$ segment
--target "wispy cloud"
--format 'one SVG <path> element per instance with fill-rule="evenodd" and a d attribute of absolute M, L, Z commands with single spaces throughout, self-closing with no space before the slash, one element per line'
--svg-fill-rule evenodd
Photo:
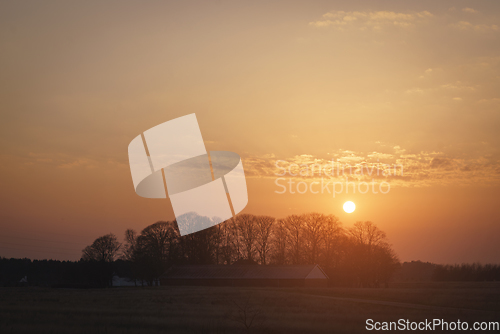
<path fill-rule="evenodd" d="M 89 159 L 85 158 L 80 158 L 73 161 L 62 163 L 57 166 L 59 168 L 67 169 L 83 167 L 88 168 L 94 168 L 98 167 L 98 163 L 94 160 Z"/>
<path fill-rule="evenodd" d="M 407 28 L 412 27 L 419 23 L 423 23 L 434 15 L 427 11 L 407 13 L 388 11 L 347 11 L 332 11 L 323 15 L 321 19 L 316 21 L 310 22 L 310 25 L 320 28 L 325 27 L 331 27 L 341 31 L 351 28 L 362 30 L 372 30 L 376 31 L 389 27 Z"/>
<path fill-rule="evenodd" d="M 328 154 L 332 158 L 322 158 L 306 154 L 280 159 L 272 155 L 244 158 L 245 173 L 248 177 L 275 178 L 287 168 L 287 173 L 285 177 L 290 177 L 288 170 L 300 177 L 306 179 L 317 179 L 323 177 L 342 180 L 347 176 L 350 180 L 367 181 L 374 179 L 387 181 L 396 186 L 420 186 L 460 184 L 500 184 L 500 162 L 487 155 L 477 158 L 453 157 L 437 151 L 408 154 L 406 150 L 397 145 L 392 147 L 391 152 L 356 152 L 348 150 L 340 150 Z M 322 174 L 318 173 L 321 165 Z"/>
<path fill-rule="evenodd" d="M 107 168 L 128 168 L 128 163 L 117 161 L 110 158 L 102 158 L 95 156 L 75 156 L 59 153 L 37 152 L 29 152 L 26 154 L 13 155 L 5 154 L 0 155 L 0 165 L 20 166 L 20 168 L 36 168 L 45 167 L 69 170 L 70 169 L 84 169 Z"/>
<path fill-rule="evenodd" d="M 453 23 L 449 25 L 452 28 L 463 31 L 472 31 L 480 33 L 496 32 L 500 30 L 499 26 L 494 24 L 489 25 L 487 24 L 474 24 L 467 21 L 460 21 L 457 23 Z"/>
<path fill-rule="evenodd" d="M 449 83 L 441 85 L 441 88 L 453 90 L 462 90 L 475 91 L 476 89 L 476 87 L 465 84 L 464 83 L 460 81 L 456 81 L 455 83 Z"/>
<path fill-rule="evenodd" d="M 468 16 L 468 20 L 464 20 L 464 14 L 461 15 L 454 7 L 449 10 L 454 13 L 451 17 L 448 15 L 435 15 L 428 11 L 412 12 L 378 11 L 333 11 L 325 13 L 320 19 L 310 22 L 309 25 L 319 28 L 331 28 L 337 31 L 346 31 L 350 30 L 365 31 L 381 31 L 390 28 L 398 28 L 402 29 L 411 28 L 429 23 L 431 18 L 443 26 L 448 26 L 458 31 L 470 31 L 480 33 L 487 33 L 496 32 L 500 30 L 498 25 L 491 22 L 487 23 L 483 22 L 470 22 L 471 16 Z M 460 12 L 470 14 L 479 14 L 479 11 L 465 6 Z M 482 15 L 474 15 L 475 20 L 479 20 Z"/>
<path fill-rule="evenodd" d="M 468 7 L 466 7 L 462 9 L 463 12 L 475 14 L 479 13 L 479 11 L 473 9 Z"/>

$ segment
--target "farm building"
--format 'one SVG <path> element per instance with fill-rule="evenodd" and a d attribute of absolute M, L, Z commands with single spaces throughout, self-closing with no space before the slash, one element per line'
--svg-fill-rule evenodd
<path fill-rule="evenodd" d="M 285 287 L 327 287 L 328 277 L 320 267 L 319 265 L 186 265 L 184 266 L 172 266 L 166 273 L 160 277 L 160 282 L 162 286 L 169 285 L 191 285 L 214 286 L 262 286 Z"/>

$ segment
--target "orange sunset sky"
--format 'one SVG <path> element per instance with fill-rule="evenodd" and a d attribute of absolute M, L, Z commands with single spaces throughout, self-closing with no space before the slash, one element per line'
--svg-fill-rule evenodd
<path fill-rule="evenodd" d="M 474 262 L 500 263 L 500 2 L 494 1 L 364 1 L 191 1 L 179 2 L 81 1 L 11 1 L 0 5 L 0 256 L 78 260 L 82 249 L 103 234 L 114 232 L 121 240 L 127 227 L 139 230 L 157 221 L 175 218 L 168 200 L 142 198 L 135 194 L 128 164 L 127 146 L 134 137 L 157 124 L 195 112 L 208 150 L 225 150 L 240 153 L 247 178 L 249 203 L 243 212 L 279 217 L 315 211 L 338 216 L 346 228 L 359 220 L 371 220 L 385 231 L 401 261 L 419 260 L 446 263 Z M 282 160 L 284 165 L 331 162 L 374 166 L 378 163 L 403 165 L 403 175 L 376 179 L 391 183 L 390 193 L 378 194 L 277 194 L 275 161 Z M 341 209 L 347 199 L 356 203 L 357 209 L 349 215 Z M 312 182 L 313 178 L 293 177 L 295 182 Z"/>

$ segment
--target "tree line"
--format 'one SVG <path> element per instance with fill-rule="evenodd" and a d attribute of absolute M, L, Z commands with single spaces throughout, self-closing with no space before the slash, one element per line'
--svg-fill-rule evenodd
<path fill-rule="evenodd" d="M 112 262 L 84 261 L 32 260 L 25 258 L 18 259 L 14 258 L 9 259 L 0 257 L 0 286 L 34 286 L 64 288 L 100 288 L 110 286 L 113 275 L 115 274 L 126 277 L 130 276 L 130 263 L 119 259 Z"/>
<path fill-rule="evenodd" d="M 500 281 L 500 265 L 496 264 L 466 263 L 450 265 L 436 264 L 427 262 L 415 261 L 404 262 L 394 275 L 392 280 L 404 282 L 430 281 L 447 282 L 452 281 L 456 282 L 489 281 Z"/>
<path fill-rule="evenodd" d="M 296 264 L 319 264 L 330 278 L 331 284 L 340 285 L 370 287 L 386 285 L 399 264 L 398 259 L 387 240 L 386 234 L 371 221 L 357 222 L 352 226 L 345 228 L 336 216 L 317 213 L 298 214 L 281 219 L 263 215 L 241 214 L 213 227 L 181 237 L 179 234 L 176 221 L 160 221 L 146 227 L 140 232 L 130 229 L 125 232 L 124 242 L 120 243 L 115 235 L 110 234 L 96 239 L 93 244 L 83 250 L 82 261 L 111 262 L 119 258 L 130 264 L 131 277 L 151 285 L 172 265 L 193 264 L 218 264 L 222 265 L 241 264 L 277 265 Z"/>
<path fill-rule="evenodd" d="M 446 265 L 437 265 L 433 273 L 432 279 L 435 281 L 500 281 L 500 265 L 490 264 L 483 264 L 477 263 L 467 264 Z"/>

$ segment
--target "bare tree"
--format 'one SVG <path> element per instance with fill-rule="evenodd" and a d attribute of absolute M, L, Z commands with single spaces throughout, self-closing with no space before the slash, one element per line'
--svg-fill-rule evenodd
<path fill-rule="evenodd" d="M 301 216 L 303 223 L 304 238 L 306 249 L 305 255 L 308 263 L 315 264 L 317 261 L 321 246 L 324 239 L 325 232 L 326 228 L 326 219 L 325 215 L 318 213 L 309 213 Z"/>
<path fill-rule="evenodd" d="M 271 246 L 270 244 L 273 227 L 275 222 L 275 218 L 270 216 L 255 216 L 256 234 L 256 239 L 257 251 L 259 255 L 260 260 L 260 264 L 266 265 L 268 256 Z"/>
<path fill-rule="evenodd" d="M 200 231 L 183 236 L 179 239 L 181 255 L 187 263 L 196 264 L 212 264 L 216 263 L 220 239 L 218 235 L 219 230 L 217 226 L 214 226 Z"/>
<path fill-rule="evenodd" d="M 350 228 L 344 229 L 336 216 L 317 213 L 309 213 L 301 215 L 292 215 L 278 220 L 269 216 L 257 216 L 249 214 L 241 214 L 213 227 L 181 237 L 175 222 L 158 222 L 147 227 L 138 234 L 132 230 L 126 230 L 122 255 L 123 259 L 131 261 L 134 277 L 152 283 L 163 273 L 167 266 L 178 263 L 207 264 L 255 263 L 255 260 L 264 266 L 269 263 L 278 264 L 320 264 L 336 284 L 349 284 L 361 286 L 375 286 L 388 281 L 399 262 L 387 240 L 385 234 L 371 221 L 357 222 Z M 84 249 L 85 259 L 107 257 L 95 251 L 100 243 L 96 240 L 95 244 Z"/>
<path fill-rule="evenodd" d="M 87 261 L 96 261 L 113 262 L 119 251 L 121 247 L 120 241 L 118 243 L 117 237 L 113 234 L 107 234 L 96 239 L 91 245 L 84 248 L 82 252 L 82 260 Z"/>
<path fill-rule="evenodd" d="M 291 215 L 286 217 L 284 221 L 286 227 L 288 231 L 289 238 L 288 239 L 290 243 L 291 262 L 294 264 L 298 264 L 302 263 L 303 258 L 302 254 L 303 242 L 303 220 L 301 216 L 295 215 Z"/>
<path fill-rule="evenodd" d="M 218 225 L 219 229 L 220 237 L 220 242 L 218 246 L 219 250 L 220 258 L 220 262 L 223 264 L 230 264 L 237 260 L 239 256 L 239 244 L 238 235 L 233 217 L 225 222 Z"/>
<path fill-rule="evenodd" d="M 242 244 L 243 250 L 243 255 L 248 261 L 253 261 L 255 252 L 256 237 L 256 233 L 255 216 L 248 214 L 241 214 L 234 217 L 234 221 Z"/>
<path fill-rule="evenodd" d="M 162 261 L 167 261 L 174 245 L 177 243 L 178 233 L 174 222 L 159 221 L 143 229 L 137 239 L 137 246 L 141 248 L 141 250 L 146 252 L 152 255 L 156 258 Z"/>
<path fill-rule="evenodd" d="M 397 256 L 389 244 L 385 243 L 385 244 L 377 246 L 373 252 L 372 256 L 374 269 L 374 282 L 376 286 L 383 283 L 387 288 L 388 283 L 392 276 L 395 270 L 400 267 L 400 262 Z"/>
<path fill-rule="evenodd" d="M 122 254 L 121 258 L 125 260 L 132 260 L 134 252 L 137 246 L 137 233 L 135 230 L 131 229 L 127 229 L 125 232 L 125 243 L 122 247 Z"/>
<path fill-rule="evenodd" d="M 242 239 L 240 236 L 240 231 L 238 227 L 238 221 L 237 216 L 231 218 L 224 223 L 225 227 L 225 233 L 226 237 L 224 241 L 225 248 L 226 252 L 226 257 L 227 263 L 232 263 L 242 258 L 243 256 L 243 248 Z"/>
<path fill-rule="evenodd" d="M 280 219 L 276 221 L 273 233 L 271 242 L 272 248 L 272 259 L 273 263 L 282 265 L 287 263 L 288 234 L 288 231 L 286 227 L 286 219 Z"/>
<path fill-rule="evenodd" d="M 324 268 L 334 268 L 339 265 L 339 261 L 342 255 L 341 252 L 341 245 L 343 238 L 344 240 L 345 231 L 342 227 L 341 223 L 337 217 L 333 215 L 326 215 L 325 218 L 324 239 L 323 252 L 322 250 L 323 258 L 321 262 Z"/>
<path fill-rule="evenodd" d="M 133 260 L 135 264 L 136 271 L 141 274 L 139 278 L 147 280 L 150 285 L 165 271 L 168 265 L 175 257 L 175 252 L 179 239 L 179 233 L 174 222 L 159 221 L 143 229 L 140 234 L 136 239 L 133 254 Z"/>
<path fill-rule="evenodd" d="M 376 246 L 386 243 L 386 234 L 376 226 L 373 222 L 369 221 L 362 222 L 358 220 L 352 227 L 347 230 L 349 234 L 357 243 L 369 246 L 369 247 Z"/>
<path fill-rule="evenodd" d="M 358 221 L 352 227 L 348 229 L 348 233 L 353 243 L 350 251 L 351 261 L 354 265 L 353 272 L 357 278 L 360 285 L 364 287 L 376 287 L 383 282 L 387 284 L 389 278 L 399 264 L 399 261 L 395 255 L 387 241 L 385 233 L 381 230 L 371 221 Z"/>

